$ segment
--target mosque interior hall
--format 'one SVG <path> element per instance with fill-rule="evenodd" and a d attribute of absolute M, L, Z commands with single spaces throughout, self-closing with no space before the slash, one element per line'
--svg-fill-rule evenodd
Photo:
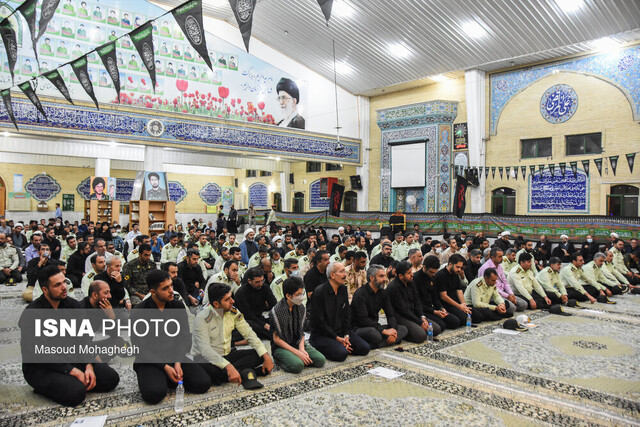
<path fill-rule="evenodd" d="M 640 2 L 636 0 L 30 0 L 8 0 L 0 5 L 0 376 L 0 426 L 346 425 L 595 426 L 640 426 L 640 167 L 634 164 L 640 149 Z M 131 325 L 156 325 L 143 335 Z"/>

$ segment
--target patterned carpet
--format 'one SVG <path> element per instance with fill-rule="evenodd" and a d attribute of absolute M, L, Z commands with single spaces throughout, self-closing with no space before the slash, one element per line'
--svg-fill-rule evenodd
<path fill-rule="evenodd" d="M 483 324 L 468 334 L 463 330 L 445 332 L 436 344 L 404 344 L 404 353 L 386 349 L 373 351 L 366 357 L 351 357 L 344 363 L 328 363 L 322 370 L 309 368 L 299 375 L 287 374 L 277 369 L 268 377 L 261 379 L 265 388 L 249 392 L 236 385 L 212 387 L 206 395 L 186 395 L 185 411 L 177 415 L 173 410 L 173 395 L 169 395 L 160 405 L 151 406 L 141 401 L 130 359 L 117 359 L 113 365 L 122 377 L 116 391 L 105 394 L 90 394 L 86 402 L 75 408 L 60 407 L 34 394 L 23 379 L 20 365 L 18 315 L 23 305 L 17 288 L 8 290 L 0 289 L 0 376 L 0 426 L 41 425 L 69 425 L 76 417 L 107 414 L 107 425 L 132 426 L 217 425 L 235 426 L 410 425 L 530 426 L 537 425 L 640 425 L 640 296 L 625 295 L 615 298 L 617 305 L 593 304 L 586 310 L 570 310 L 575 316 L 563 317 L 535 311 L 528 314 L 539 327 L 517 335 L 493 333 L 499 323 Z M 367 372 L 376 367 L 385 367 L 404 374 L 392 380 L 372 375 Z"/>

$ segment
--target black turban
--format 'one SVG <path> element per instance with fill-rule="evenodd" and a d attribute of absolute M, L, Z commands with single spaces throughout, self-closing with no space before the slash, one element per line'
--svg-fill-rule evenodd
<path fill-rule="evenodd" d="M 296 99 L 296 104 L 299 104 L 299 90 L 296 84 L 293 80 L 284 77 L 281 78 L 276 87 L 276 92 L 284 91 L 292 97 Z"/>

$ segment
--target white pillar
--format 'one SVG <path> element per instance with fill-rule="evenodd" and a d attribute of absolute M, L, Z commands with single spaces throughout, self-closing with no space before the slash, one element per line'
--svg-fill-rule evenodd
<path fill-rule="evenodd" d="M 98 177 L 110 177 L 110 159 L 106 158 L 97 158 L 95 162 L 95 176 Z"/>
<path fill-rule="evenodd" d="M 484 140 L 485 136 L 485 83 L 486 77 L 485 72 L 477 69 L 473 69 L 465 72 L 465 89 L 467 114 L 469 152 L 469 165 L 473 167 L 485 166 L 486 154 L 485 149 L 486 145 Z M 471 213 L 485 213 L 485 180 L 482 176 L 479 180 L 480 186 L 470 189 L 471 209 Z"/>
<path fill-rule="evenodd" d="M 288 197 L 290 193 L 289 174 L 286 170 L 280 173 L 280 186 L 281 200 L 282 204 L 281 209 L 283 211 L 289 211 L 288 201 Z"/>
<path fill-rule="evenodd" d="M 144 171 L 164 172 L 163 153 L 163 148 L 159 147 L 149 146 L 145 146 L 144 161 Z"/>
<path fill-rule="evenodd" d="M 361 96 L 359 96 L 358 101 L 359 109 L 358 113 L 359 117 L 359 132 L 362 143 L 361 151 L 363 163 L 362 167 L 356 167 L 356 174 L 361 177 L 362 190 L 358 191 L 358 204 L 357 202 L 358 211 L 369 211 L 369 182 L 370 166 L 369 162 L 370 130 L 370 105 L 369 98 Z"/>

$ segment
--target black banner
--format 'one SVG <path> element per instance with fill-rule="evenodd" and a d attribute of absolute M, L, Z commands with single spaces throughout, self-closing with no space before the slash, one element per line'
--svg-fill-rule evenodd
<path fill-rule="evenodd" d="M 602 167 L 603 159 L 601 158 L 597 159 L 593 159 L 594 163 L 595 163 L 600 176 L 601 178 L 602 176 Z"/>
<path fill-rule="evenodd" d="M 43 0 L 41 7 L 41 12 L 39 21 L 38 26 L 38 34 L 36 38 L 37 42 L 45 32 L 49 22 L 53 17 L 58 6 L 61 0 Z"/>
<path fill-rule="evenodd" d="M 590 161 L 588 160 L 582 160 L 582 162 L 583 168 L 587 176 L 588 178 L 589 176 L 589 171 Z"/>
<path fill-rule="evenodd" d="M 566 167 L 566 163 L 564 162 L 560 163 L 559 162 L 559 167 L 561 171 L 563 179 L 565 177 Z"/>
<path fill-rule="evenodd" d="M 628 164 L 631 174 L 633 171 L 634 164 L 636 153 L 628 153 L 630 154 L 626 154 L 626 156 L 628 163 Z"/>
<path fill-rule="evenodd" d="M 176 21 L 192 46 L 200 55 L 207 64 L 212 71 L 214 69 L 208 52 L 203 24 L 202 4 L 202 0 L 191 0 L 172 10 L 173 17 Z"/>
<path fill-rule="evenodd" d="M 73 104 L 70 94 L 62 76 L 60 74 L 57 69 L 46 73 L 42 75 L 50 81 L 52 85 L 54 85 L 65 98 L 69 103 Z"/>
<path fill-rule="evenodd" d="M 453 212 L 456 217 L 462 218 L 466 205 L 466 199 L 465 201 L 466 192 L 469 182 L 464 178 L 459 176 L 457 179 L 456 186 L 454 201 L 454 205 Z"/>
<path fill-rule="evenodd" d="M 29 29 L 31 37 L 32 45 L 34 53 L 36 60 L 39 65 L 38 53 L 36 39 L 36 6 L 37 0 L 27 0 L 22 4 L 17 9 L 23 16 L 27 22 Z"/>
<path fill-rule="evenodd" d="M 89 95 L 94 102 L 97 109 L 99 109 L 98 102 L 96 98 L 92 83 L 89 78 L 87 70 L 87 56 L 85 55 L 70 63 L 71 66 L 85 92 Z"/>
<path fill-rule="evenodd" d="M 533 178 L 535 174 L 535 165 L 531 165 L 529 166 L 530 172 L 530 176 Z"/>
<path fill-rule="evenodd" d="M 334 183 L 331 187 L 331 194 L 329 214 L 333 216 L 339 217 L 340 215 L 341 208 L 345 187 L 341 185 Z"/>
<path fill-rule="evenodd" d="M 115 91 L 116 89 L 118 99 L 118 103 L 120 103 L 120 90 L 121 90 L 119 69 L 117 63 L 116 50 L 115 41 L 106 44 L 96 49 L 96 51 L 100 57 L 114 85 Z"/>
<path fill-rule="evenodd" d="M 231 7 L 233 11 L 241 33 L 242 35 L 247 52 L 249 52 L 249 43 L 251 35 L 253 15 L 257 0 L 229 0 Z"/>
<path fill-rule="evenodd" d="M 525 179 L 526 173 L 526 166 L 521 166 L 521 174 L 523 179 Z"/>
<path fill-rule="evenodd" d="M 156 89 L 156 79 L 155 60 L 152 34 L 153 28 L 151 22 L 148 22 L 128 34 L 134 44 L 140 56 L 141 60 L 145 66 L 149 74 L 153 87 L 154 94 Z"/>
<path fill-rule="evenodd" d="M 494 180 L 495 178 L 496 167 L 491 167 L 492 177 Z"/>
<path fill-rule="evenodd" d="M 22 83 L 18 85 L 18 86 L 32 103 L 41 114 L 48 120 L 45 112 L 40 101 L 33 88 L 30 80 Z"/>
<path fill-rule="evenodd" d="M 577 161 L 573 161 L 569 163 L 571 164 L 570 165 L 571 169 L 575 179 L 576 176 L 577 178 Z"/>
<path fill-rule="evenodd" d="M 8 18 L 1 21 L 0 24 L 0 34 L 6 50 L 8 59 L 9 66 L 9 70 L 11 74 L 13 85 L 14 79 L 14 69 L 18 58 L 17 53 L 17 44 L 15 32 Z"/>
<path fill-rule="evenodd" d="M 614 176 L 616 175 L 616 171 L 619 157 L 618 155 L 614 156 L 610 156 L 609 159 Z"/>
<path fill-rule="evenodd" d="M 507 180 L 511 179 L 510 178 L 510 171 L 511 167 L 505 167 L 505 169 Z"/>
<path fill-rule="evenodd" d="M 1 94 L 6 109 L 10 119 L 14 125 L 17 131 L 18 129 L 14 113 L 12 106 L 11 98 L 10 89 L 6 89 L 1 91 L 0 92 L 0 96 Z"/>
<path fill-rule="evenodd" d="M 549 164 L 548 167 L 550 171 L 552 179 L 554 177 L 555 165 L 556 164 Z"/>
<path fill-rule="evenodd" d="M 331 15 L 333 0 L 317 0 L 319 5 L 326 20 L 328 26 Z"/>
<path fill-rule="evenodd" d="M 454 125 L 454 150 L 468 150 L 468 128 L 467 123 L 459 123 Z"/>

